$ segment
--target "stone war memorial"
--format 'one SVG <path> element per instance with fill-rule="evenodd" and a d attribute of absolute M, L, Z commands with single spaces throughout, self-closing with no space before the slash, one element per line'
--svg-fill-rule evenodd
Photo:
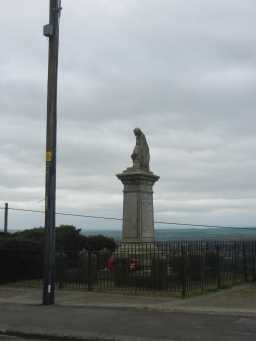
<path fill-rule="evenodd" d="M 122 239 L 119 251 L 133 247 L 140 249 L 141 245 L 146 243 L 152 247 L 154 246 L 154 220 L 153 197 L 153 186 L 155 182 L 159 180 L 159 176 L 155 175 L 149 168 L 150 156 L 149 147 L 145 136 L 140 128 L 135 128 L 134 132 L 136 139 L 136 144 L 131 156 L 133 163 L 133 165 L 125 170 L 121 173 L 117 174 L 117 178 L 121 181 L 124 186 L 123 195 L 123 216 Z"/>

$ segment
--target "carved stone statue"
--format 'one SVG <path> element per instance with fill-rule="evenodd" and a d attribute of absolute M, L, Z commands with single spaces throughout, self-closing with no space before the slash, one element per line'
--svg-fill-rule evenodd
<path fill-rule="evenodd" d="M 133 168 L 136 169 L 145 171 L 149 172 L 149 165 L 150 157 L 149 148 L 146 139 L 145 135 L 143 133 L 140 128 L 134 128 L 134 133 L 136 137 L 136 144 L 132 154 L 131 157 L 133 161 Z"/>

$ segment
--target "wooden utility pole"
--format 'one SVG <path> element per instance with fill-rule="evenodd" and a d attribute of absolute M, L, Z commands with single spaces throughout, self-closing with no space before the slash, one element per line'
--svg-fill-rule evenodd
<path fill-rule="evenodd" d="M 8 231 L 8 203 L 5 203 L 4 218 L 4 233 L 6 233 L 7 235 Z"/>
<path fill-rule="evenodd" d="M 46 174 L 45 197 L 45 225 L 46 233 L 45 246 L 44 269 L 43 298 L 43 304 L 46 305 L 54 304 L 55 298 L 55 219 L 56 185 L 56 147 L 57 125 L 57 89 L 58 67 L 59 37 L 59 21 L 61 9 L 61 0 L 50 0 L 49 24 L 44 26 L 44 35 L 49 38 L 49 53 L 48 76 L 47 113 L 47 125 L 46 148 Z"/>

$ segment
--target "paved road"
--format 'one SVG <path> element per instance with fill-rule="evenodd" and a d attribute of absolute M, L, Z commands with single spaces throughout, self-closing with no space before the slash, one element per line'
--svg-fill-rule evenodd
<path fill-rule="evenodd" d="M 201 340 L 208 341 L 251 341 L 255 338 L 256 332 L 256 318 L 251 317 L 179 313 L 173 313 L 141 310 L 105 308 L 87 308 L 55 306 L 11 305 L 2 304 L 0 307 L 1 316 L 0 321 L 0 329 L 21 330 L 27 332 L 39 332 L 44 335 L 53 333 L 61 336 L 62 335 L 91 337 L 100 336 L 100 340 L 105 337 L 112 338 L 116 336 L 115 340 L 150 340 L 197 341 Z"/>
<path fill-rule="evenodd" d="M 34 339 L 28 338 L 30 339 L 23 338 L 12 336 L 10 336 L 0 335 L 0 341 L 41 341 L 39 340 Z"/>

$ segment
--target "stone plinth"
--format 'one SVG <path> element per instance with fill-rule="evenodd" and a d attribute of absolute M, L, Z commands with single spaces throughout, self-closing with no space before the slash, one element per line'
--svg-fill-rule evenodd
<path fill-rule="evenodd" d="M 131 167 L 122 173 L 117 175 L 118 179 L 120 179 L 124 186 L 123 207 L 123 220 L 122 239 L 122 243 L 132 243 L 145 242 L 150 243 L 154 242 L 154 226 L 153 193 L 152 189 L 155 182 L 159 180 L 159 177 L 149 171 L 136 170 L 135 168 Z"/>
<path fill-rule="evenodd" d="M 130 242 L 124 241 L 119 244 L 119 245 L 114 254 L 118 257 L 131 258 L 135 258 L 139 260 L 141 265 L 145 266 L 149 266 L 151 264 L 152 258 L 157 257 L 159 253 L 157 246 L 154 242 Z"/>

